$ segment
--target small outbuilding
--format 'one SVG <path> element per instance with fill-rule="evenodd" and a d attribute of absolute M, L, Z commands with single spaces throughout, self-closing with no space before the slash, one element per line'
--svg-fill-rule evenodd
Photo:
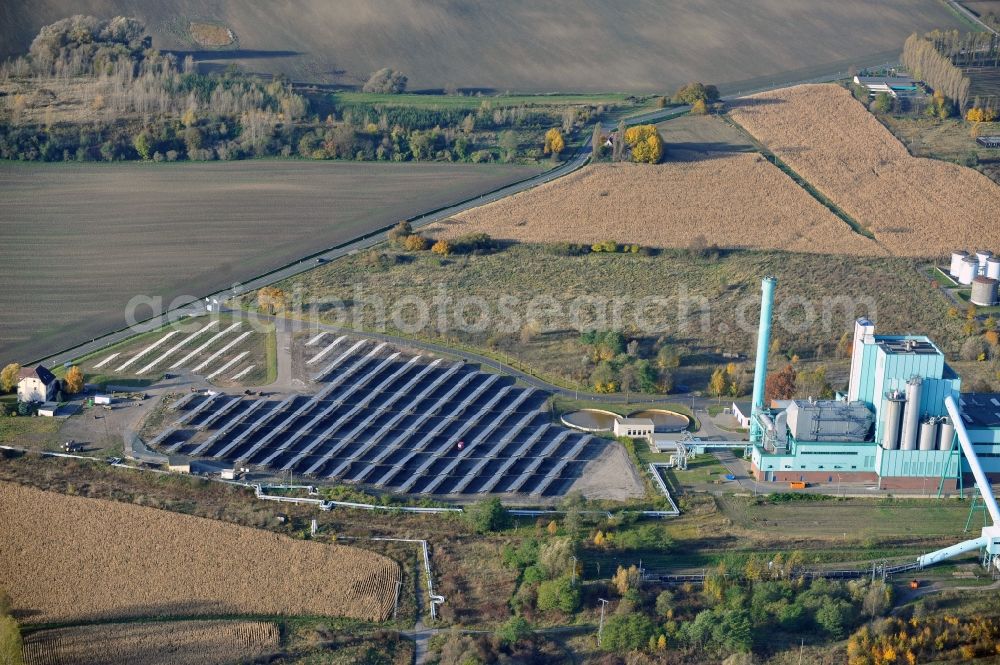
<path fill-rule="evenodd" d="M 175 473 L 182 473 L 187 474 L 191 473 L 191 463 L 189 458 L 181 456 L 169 456 L 167 465 L 168 471 Z"/>
<path fill-rule="evenodd" d="M 614 427 L 614 435 L 636 438 L 646 438 L 651 439 L 653 435 L 655 426 L 653 420 L 649 418 L 620 418 L 615 420 Z"/>
<path fill-rule="evenodd" d="M 854 76 L 854 83 L 863 86 L 868 90 L 870 94 L 875 95 L 882 93 L 886 93 L 894 98 L 916 94 L 918 90 L 916 83 L 910 76 Z"/>
<path fill-rule="evenodd" d="M 45 402 L 38 407 L 37 411 L 37 415 L 43 417 L 55 417 L 59 407 L 58 403 L 52 402 Z"/>
<path fill-rule="evenodd" d="M 40 365 L 34 368 L 23 368 L 19 371 L 17 390 L 18 400 L 22 402 L 48 402 L 53 400 L 59 387 L 59 380 L 44 366 Z"/>
<path fill-rule="evenodd" d="M 750 426 L 750 419 L 752 406 L 750 401 L 742 402 L 734 402 L 732 404 L 732 414 L 742 428 L 748 429 Z"/>

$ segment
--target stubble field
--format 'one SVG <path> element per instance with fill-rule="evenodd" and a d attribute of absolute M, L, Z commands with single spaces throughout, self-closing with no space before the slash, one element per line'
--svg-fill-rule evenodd
<path fill-rule="evenodd" d="M 126 326 L 125 306 L 133 296 L 163 297 L 165 305 L 180 295 L 201 296 L 385 226 L 396 220 L 517 181 L 538 171 L 532 167 L 330 163 L 258 160 L 241 162 L 146 165 L 78 165 L 0 164 L 0 227 L 3 231 L 0 258 L 6 268 L 0 323 L 0 363 L 30 361 Z M 141 319 L 149 315 L 149 308 L 140 311 Z"/>
<path fill-rule="evenodd" d="M 399 565 L 384 556 L 356 548 L 299 541 L 265 531 L 133 505 L 56 494 L 0 482 L 0 523 L 4 524 L 6 536 L 0 543 L 0 576 L 11 598 L 15 616 L 24 624 L 81 620 L 85 621 L 169 615 L 330 615 L 374 621 L 384 620 L 392 611 Z"/>
<path fill-rule="evenodd" d="M 873 256 L 886 253 L 872 241 L 856 233 L 760 154 L 720 152 L 699 161 L 670 161 L 654 166 L 625 163 L 591 165 L 566 177 L 485 206 L 473 209 L 428 228 L 429 235 L 448 238 L 471 232 L 485 232 L 495 237 L 527 242 L 571 242 L 591 244 L 605 240 L 659 247 L 688 247 L 698 240 L 730 248 L 763 249 Z"/>
<path fill-rule="evenodd" d="M 844 88 L 829 84 L 798 86 L 755 95 L 732 110 L 731 116 L 796 172 L 858 222 L 874 233 L 876 240 L 892 254 L 902 256 L 942 256 L 957 248 L 1000 247 L 1000 186 L 972 169 L 934 160 L 913 157 L 899 141 Z"/>
<path fill-rule="evenodd" d="M 142 623 L 138 622 L 53 629 L 32 633 L 24 639 L 24 665 L 74 665 L 80 663 L 91 665 L 117 665 L 123 663 L 142 663 L 146 665 L 182 665 L 193 663 L 204 665 L 226 665 L 251 662 L 279 650 L 280 637 L 278 628 L 274 623 L 258 621 L 180 621 L 174 622 Z"/>
<path fill-rule="evenodd" d="M 733 90 L 784 80 L 803 80 L 853 65 L 880 64 L 897 58 L 900 44 L 911 32 L 960 27 L 954 15 L 938 0 L 838 0 L 751 0 L 736 3 L 726 0 L 615 3 L 604 0 L 558 0 L 540 5 L 529 0 L 446 2 L 300 0 L 294 3 L 228 2 L 221 0 L 169 0 L 141 3 L 128 0 L 77 0 L 70 11 L 58 0 L 14 1 L 0 16 L 0 58 L 24 51 L 40 27 L 72 13 L 112 16 L 119 14 L 136 15 L 147 23 L 157 48 L 200 51 L 197 56 L 220 68 L 233 61 L 253 71 L 288 74 L 294 80 L 362 84 L 371 72 L 388 65 L 408 73 L 413 90 L 450 86 L 521 91 L 596 91 L 663 92 L 689 80 L 726 84 Z M 203 49 L 190 36 L 189 23 L 193 20 L 223 24 L 236 34 L 237 50 Z"/>

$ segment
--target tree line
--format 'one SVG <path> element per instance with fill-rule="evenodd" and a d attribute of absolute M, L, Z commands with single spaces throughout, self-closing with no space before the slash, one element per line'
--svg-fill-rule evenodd
<path fill-rule="evenodd" d="M 338 103 L 336 95 L 316 94 L 311 98 L 297 92 L 284 76 L 268 81 L 228 68 L 224 72 L 199 73 L 193 59 L 156 51 L 141 21 L 123 16 L 107 20 L 77 15 L 42 28 L 26 55 L 0 65 L 0 81 L 8 90 L 0 123 L 0 158 L 31 161 L 228 160 L 264 156 L 297 156 L 312 159 L 490 162 L 557 158 L 566 144 L 566 135 L 606 112 L 604 105 L 583 104 L 578 107 L 512 106 L 484 99 L 476 110 L 428 109 L 400 104 Z M 374 73 L 364 89 L 379 93 L 404 92 L 406 76 L 385 68 Z"/>
<path fill-rule="evenodd" d="M 923 36 L 914 33 L 905 41 L 901 61 L 914 77 L 923 81 L 958 105 L 960 113 L 964 115 L 969 106 L 969 96 L 972 81 L 964 68 L 977 67 L 1000 67 L 1000 38 L 990 33 L 970 33 L 962 34 L 957 31 L 940 31 L 936 30 Z"/>

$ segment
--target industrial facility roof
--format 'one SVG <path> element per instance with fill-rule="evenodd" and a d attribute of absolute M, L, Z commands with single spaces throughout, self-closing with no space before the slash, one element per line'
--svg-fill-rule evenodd
<path fill-rule="evenodd" d="M 963 393 L 960 398 L 960 402 L 962 413 L 965 418 L 967 427 L 980 428 L 1000 427 L 1000 393 Z"/>
<path fill-rule="evenodd" d="M 884 337 L 876 336 L 876 342 L 883 350 L 886 354 L 893 354 L 938 355 L 942 352 L 927 338 L 922 336 L 892 337 Z"/>

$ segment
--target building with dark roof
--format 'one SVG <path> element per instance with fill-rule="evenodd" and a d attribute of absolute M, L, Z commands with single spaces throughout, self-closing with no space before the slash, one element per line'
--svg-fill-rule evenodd
<path fill-rule="evenodd" d="M 59 387 L 59 380 L 44 366 L 40 365 L 34 368 L 22 368 L 19 373 L 17 393 L 19 402 L 47 402 L 53 400 Z"/>

